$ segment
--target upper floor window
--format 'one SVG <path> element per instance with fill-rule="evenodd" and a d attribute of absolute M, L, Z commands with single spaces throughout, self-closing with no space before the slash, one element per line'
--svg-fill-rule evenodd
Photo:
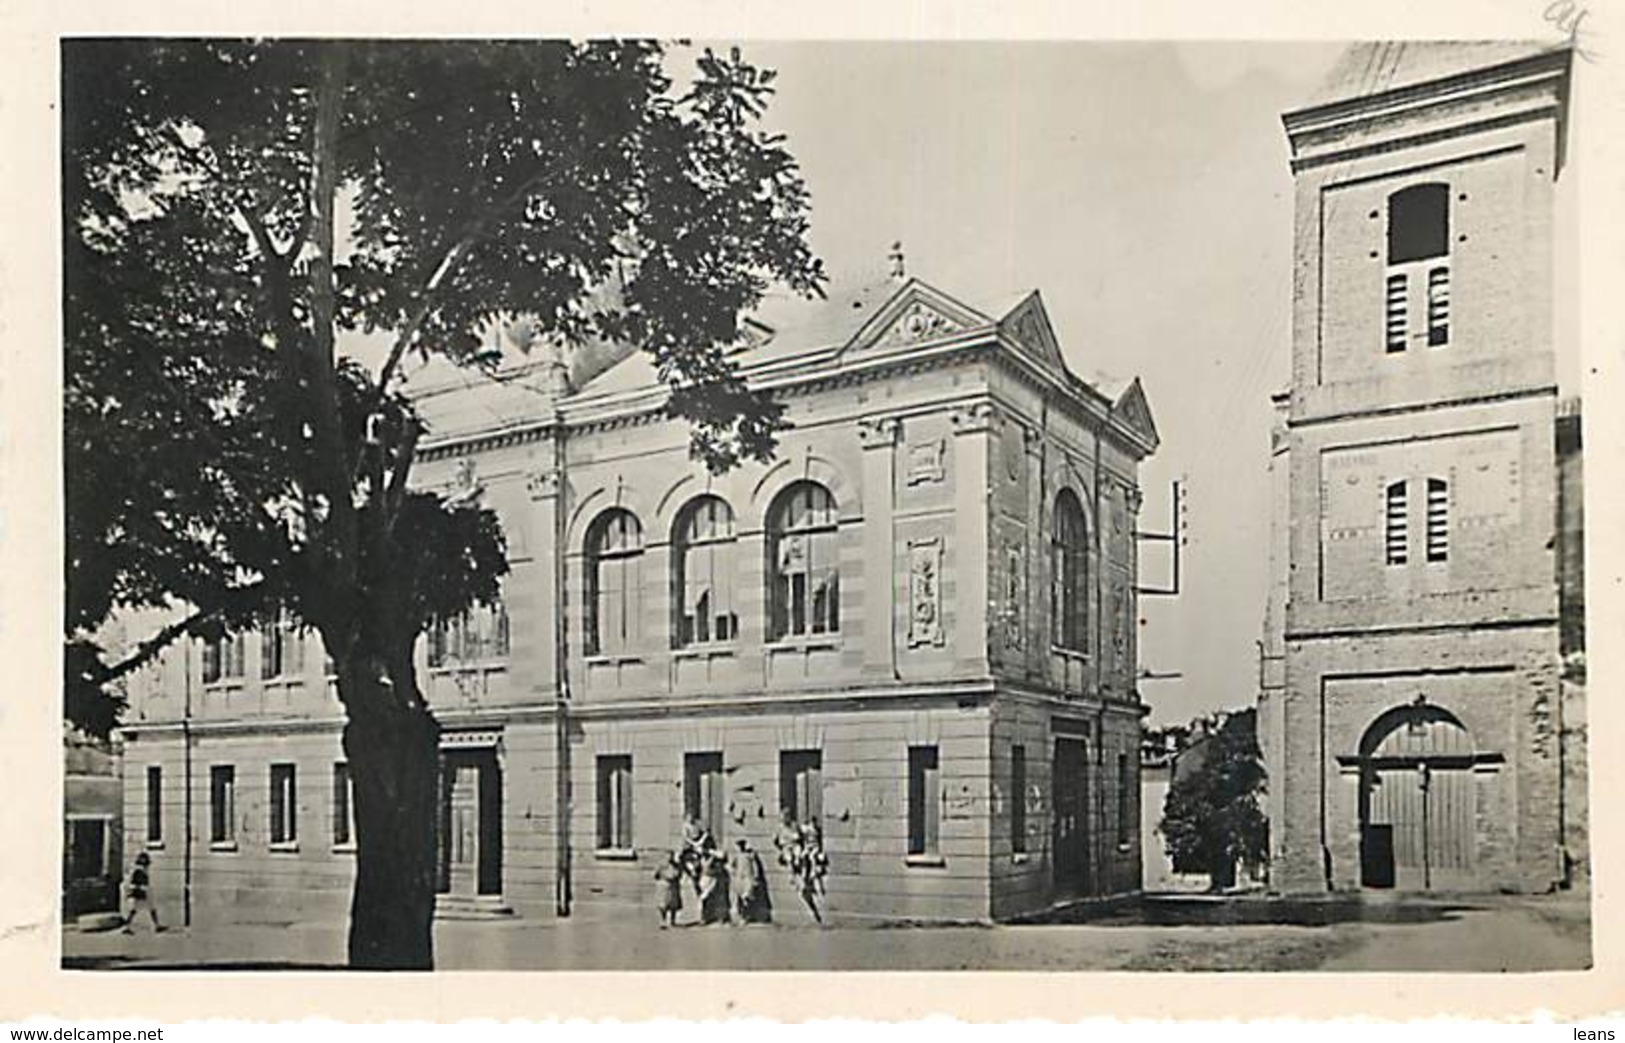
<path fill-rule="evenodd" d="M 1387 238 L 1388 264 L 1395 265 L 1447 256 L 1449 248 L 1449 187 L 1441 183 L 1427 183 L 1410 186 L 1395 192 L 1389 197 Z"/>
<path fill-rule="evenodd" d="M 203 649 L 202 680 L 205 685 L 240 679 L 244 676 L 245 649 L 246 643 L 243 634 L 228 634 L 205 643 Z"/>
<path fill-rule="evenodd" d="M 1408 500 L 1406 482 L 1402 480 L 1388 484 L 1385 491 L 1385 562 L 1391 566 L 1405 565 L 1408 561 Z"/>
<path fill-rule="evenodd" d="M 438 620 L 429 631 L 429 649 L 428 662 L 430 667 L 452 666 L 458 663 L 476 663 L 506 658 L 510 650 L 510 627 L 505 605 L 499 600 L 487 605 L 476 605 L 450 620 Z"/>
<path fill-rule="evenodd" d="M 704 496 L 690 503 L 678 518 L 673 539 L 675 579 L 676 644 L 680 646 L 733 640 L 737 636 L 738 624 L 734 607 L 735 539 L 734 515 L 727 503 L 715 496 Z"/>
<path fill-rule="evenodd" d="M 274 625 L 268 626 L 261 631 L 261 658 L 260 675 L 262 680 L 299 676 L 304 670 L 304 634 L 287 614 L 282 614 Z"/>
<path fill-rule="evenodd" d="M 1080 502 L 1072 490 L 1063 490 L 1056 499 L 1051 544 L 1052 617 L 1052 643 L 1059 648 L 1080 652 L 1087 651 L 1088 600 L 1088 528 Z"/>
<path fill-rule="evenodd" d="M 635 646 L 638 637 L 642 601 L 641 565 L 643 553 L 641 525 L 631 512 L 616 508 L 606 511 L 594 522 L 588 534 L 586 547 L 585 646 L 587 654 L 608 654 L 628 651 Z"/>
<path fill-rule="evenodd" d="M 1442 478 L 1428 478 L 1426 485 L 1426 560 L 1432 564 L 1448 561 L 1449 531 L 1449 516 L 1448 483 Z"/>
<path fill-rule="evenodd" d="M 1448 561 L 1449 545 L 1449 485 L 1445 479 L 1431 477 L 1425 480 L 1425 527 L 1423 531 L 1425 560 L 1430 563 L 1440 563 Z M 1409 496 L 1409 481 L 1401 480 L 1388 484 L 1385 493 L 1385 560 L 1388 565 L 1400 566 L 1410 562 Z"/>
<path fill-rule="evenodd" d="M 1413 333 L 1434 348 L 1449 342 L 1450 310 L 1450 279 L 1449 246 L 1450 234 L 1449 187 L 1438 182 L 1410 186 L 1392 194 L 1388 199 L 1387 268 L 1385 302 L 1385 342 L 1388 353 L 1405 352 Z"/>
<path fill-rule="evenodd" d="M 839 627 L 839 578 L 836 503 L 826 487 L 810 481 L 798 481 L 779 494 L 768 513 L 770 635 L 772 639 L 837 632 Z"/>

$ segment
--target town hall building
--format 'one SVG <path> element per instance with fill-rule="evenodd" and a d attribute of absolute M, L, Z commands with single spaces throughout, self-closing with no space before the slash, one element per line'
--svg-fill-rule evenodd
<path fill-rule="evenodd" d="M 1140 382 L 1107 388 L 1080 379 L 1066 364 L 1038 293 L 985 311 L 900 273 L 817 301 L 770 301 L 753 318 L 735 357 L 747 381 L 778 396 L 791 422 L 773 460 L 714 477 L 688 455 L 689 429 L 665 415 L 665 391 L 646 355 L 597 346 L 567 355 L 541 347 L 509 364 L 500 381 L 432 365 L 411 380 L 428 431 L 414 476 L 420 484 L 487 505 L 501 517 L 510 564 L 500 603 L 438 628 L 419 648 L 422 683 L 441 726 L 440 888 L 448 914 L 547 917 L 591 906 L 649 907 L 653 873 L 693 815 L 725 845 L 744 837 L 765 855 L 782 918 L 800 915 L 786 875 L 770 862 L 780 815 L 820 824 L 829 860 L 826 913 L 835 920 L 999 920 L 1138 891 L 1141 877 L 1136 624 L 1138 468 L 1159 441 Z M 285 628 L 177 649 L 132 683 L 124 739 L 126 852 L 152 851 L 160 893 L 187 896 L 196 923 L 343 917 L 353 881 L 354 838 L 339 705 L 316 636 Z"/>

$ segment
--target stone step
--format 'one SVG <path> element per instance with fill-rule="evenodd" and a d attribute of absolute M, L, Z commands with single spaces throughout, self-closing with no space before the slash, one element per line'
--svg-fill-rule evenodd
<path fill-rule="evenodd" d="M 511 907 L 507 906 L 500 896 L 487 896 L 473 897 L 438 895 L 436 899 L 435 918 L 441 920 L 490 920 L 511 918 L 516 915 Z"/>

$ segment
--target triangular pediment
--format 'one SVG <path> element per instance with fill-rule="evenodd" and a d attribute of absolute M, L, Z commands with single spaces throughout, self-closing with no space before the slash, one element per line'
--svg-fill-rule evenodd
<path fill-rule="evenodd" d="M 989 317 L 916 279 L 910 279 L 867 321 L 855 332 L 842 349 L 843 354 L 890 350 L 925 344 L 944 339 L 978 328 L 993 325 Z"/>
<path fill-rule="evenodd" d="M 1135 378 L 1119 397 L 1112 407 L 1112 414 L 1126 426 L 1139 435 L 1154 449 L 1160 440 L 1149 405 L 1139 378 Z"/>
<path fill-rule="evenodd" d="M 1035 289 L 999 321 L 999 328 L 1017 344 L 1019 348 L 1036 361 L 1059 374 L 1067 374 L 1067 368 L 1062 357 L 1058 341 L 1039 292 Z"/>

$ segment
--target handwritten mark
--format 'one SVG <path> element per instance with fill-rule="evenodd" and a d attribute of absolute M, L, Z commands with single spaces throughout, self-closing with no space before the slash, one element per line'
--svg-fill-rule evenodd
<path fill-rule="evenodd" d="M 1551 0 L 1544 9 L 1543 15 L 1545 20 L 1566 36 L 1576 55 L 1589 62 L 1594 62 L 1599 55 L 1580 44 L 1583 24 L 1590 13 L 1589 8 L 1576 0 Z"/>

